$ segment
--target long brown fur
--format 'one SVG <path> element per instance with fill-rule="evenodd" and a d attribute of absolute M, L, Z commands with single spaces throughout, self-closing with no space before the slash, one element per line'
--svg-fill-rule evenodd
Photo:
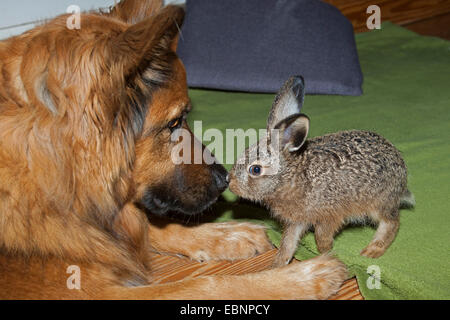
<path fill-rule="evenodd" d="M 86 13 L 81 16 L 81 29 L 69 30 L 66 26 L 66 14 L 19 36 L 0 41 L 0 298 L 7 299 L 189 299 L 227 298 L 240 299 L 325 298 L 334 293 L 345 278 L 345 269 L 339 261 L 327 256 L 292 265 L 276 270 L 242 276 L 203 277 L 164 285 L 152 285 L 150 251 L 181 254 L 199 260 L 246 258 L 271 248 L 262 228 L 248 223 L 206 224 L 194 227 L 184 226 L 153 217 L 144 207 L 148 202 L 146 196 L 156 186 L 169 185 L 180 171 L 187 181 L 186 192 L 176 194 L 177 199 L 189 206 L 191 198 L 208 204 L 215 200 L 205 198 L 206 191 L 213 183 L 213 173 L 223 175 L 223 169 L 202 164 L 175 167 L 170 158 L 170 133 L 166 124 L 190 110 L 184 67 L 176 56 L 177 37 L 184 15 L 183 9 L 176 6 L 161 7 L 161 1 L 144 1 L 124 0 L 108 13 Z M 81 289 L 68 290 L 68 266 L 77 265 L 81 272 Z"/>

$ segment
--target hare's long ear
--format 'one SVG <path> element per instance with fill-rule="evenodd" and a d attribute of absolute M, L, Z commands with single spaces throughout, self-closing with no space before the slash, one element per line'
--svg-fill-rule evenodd
<path fill-rule="evenodd" d="M 279 122 L 295 114 L 299 114 L 303 104 L 304 96 L 304 80 L 302 76 L 293 76 L 284 84 L 278 93 L 273 103 L 272 108 L 269 115 L 267 123 L 267 130 L 269 131 L 275 127 Z"/>
<path fill-rule="evenodd" d="M 280 144 L 281 150 L 287 149 L 291 152 L 294 152 L 300 149 L 306 140 L 309 130 L 309 119 L 306 115 L 302 114 L 295 114 L 279 122 L 274 128 L 275 130 L 279 130 Z"/>

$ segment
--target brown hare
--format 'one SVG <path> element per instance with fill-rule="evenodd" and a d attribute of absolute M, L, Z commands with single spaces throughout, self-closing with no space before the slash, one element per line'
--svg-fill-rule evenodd
<path fill-rule="evenodd" d="M 272 214 L 284 224 L 282 242 L 273 266 L 287 265 L 295 253 L 299 241 L 309 228 L 314 227 L 316 243 L 321 254 L 332 249 L 334 236 L 346 223 L 371 221 L 379 225 L 373 240 L 360 254 L 373 258 L 381 256 L 393 241 L 399 227 L 399 207 L 404 206 L 414 206 L 414 198 L 407 188 L 407 169 L 399 151 L 388 141 L 376 133 L 364 131 L 344 131 L 306 140 L 310 122 L 308 117 L 300 112 L 304 97 L 304 80 L 300 75 L 289 79 L 280 90 L 274 101 L 267 123 L 267 135 L 256 144 L 248 148 L 236 162 L 229 174 L 230 190 L 241 197 L 261 203 L 269 208 Z"/>

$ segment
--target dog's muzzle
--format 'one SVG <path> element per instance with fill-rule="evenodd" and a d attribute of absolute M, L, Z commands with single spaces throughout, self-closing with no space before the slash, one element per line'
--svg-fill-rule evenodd
<path fill-rule="evenodd" d="M 149 214 L 164 215 L 170 212 L 176 212 L 188 215 L 192 215 L 200 213 L 216 202 L 221 193 L 228 187 L 228 183 L 227 179 L 228 173 L 222 165 L 217 164 L 213 164 L 210 168 L 211 179 L 209 184 L 205 185 L 200 185 L 194 184 L 190 187 L 183 186 L 183 187 L 171 185 L 163 186 L 163 185 L 148 187 L 141 199 L 135 203 L 137 207 Z"/>

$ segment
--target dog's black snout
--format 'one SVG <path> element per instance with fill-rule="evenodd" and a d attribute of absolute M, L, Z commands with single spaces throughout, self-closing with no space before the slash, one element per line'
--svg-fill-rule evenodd
<path fill-rule="evenodd" d="M 228 187 L 228 181 L 227 179 L 228 173 L 225 168 L 221 165 L 217 164 L 216 163 L 212 169 L 212 173 L 214 180 L 214 182 L 221 193 L 222 192 Z"/>

